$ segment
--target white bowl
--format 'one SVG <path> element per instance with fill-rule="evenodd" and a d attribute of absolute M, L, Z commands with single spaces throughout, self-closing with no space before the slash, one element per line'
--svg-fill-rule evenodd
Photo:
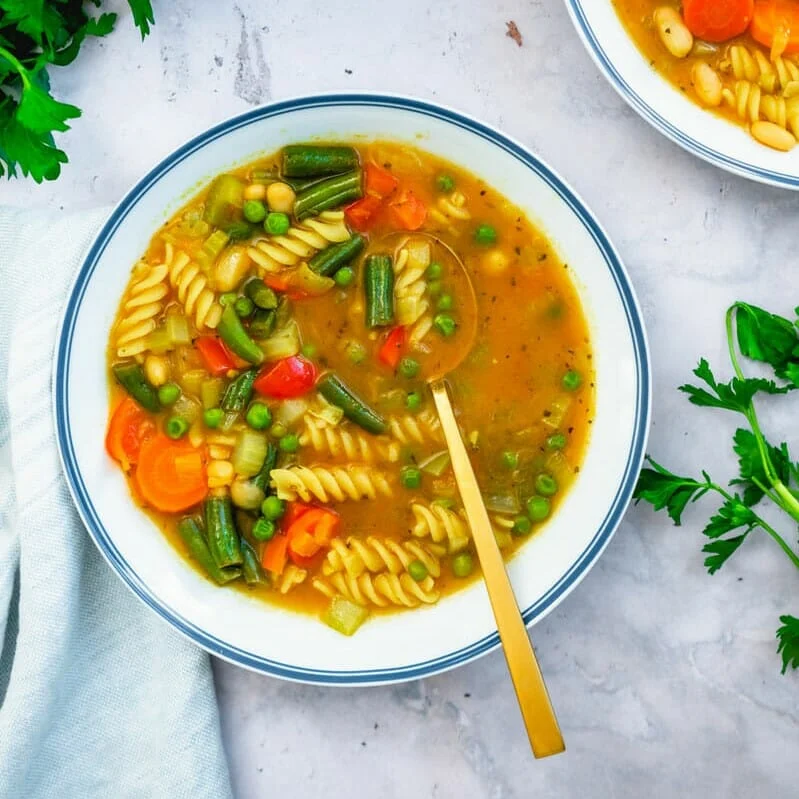
<path fill-rule="evenodd" d="M 409 98 L 371 95 L 329 95 L 280 102 L 234 117 L 183 145 L 152 170 L 119 203 L 93 242 L 69 295 L 56 354 L 54 398 L 59 447 L 66 476 L 81 517 L 108 563 L 142 600 L 186 636 L 215 655 L 258 671 L 305 682 L 352 685 L 383 683 L 427 676 L 467 662 L 499 645 L 484 586 L 479 582 L 430 608 L 372 619 L 352 638 L 343 637 L 315 620 L 210 584 L 182 560 L 147 516 L 133 505 L 120 469 L 106 455 L 103 444 L 108 407 L 105 354 L 109 331 L 132 264 L 145 249 L 153 232 L 204 182 L 220 172 L 291 143 L 321 137 L 341 140 L 380 137 L 408 141 L 468 167 L 521 207 L 548 234 L 563 259 L 571 265 L 588 318 L 594 350 L 597 384 L 596 417 L 583 469 L 557 514 L 509 563 L 510 576 L 527 623 L 541 619 L 580 581 L 607 545 L 629 501 L 643 457 L 650 409 L 650 378 L 645 334 L 636 300 L 621 261 L 590 212 L 558 175 L 517 143 L 481 123 L 450 110 Z"/>
<path fill-rule="evenodd" d="M 591 56 L 613 87 L 634 110 L 663 134 L 691 153 L 730 172 L 764 183 L 791 189 L 799 189 L 799 147 L 788 153 L 779 152 L 756 142 L 745 128 L 701 108 L 652 68 L 625 29 L 610 0 L 564 0 L 575 26 Z"/>

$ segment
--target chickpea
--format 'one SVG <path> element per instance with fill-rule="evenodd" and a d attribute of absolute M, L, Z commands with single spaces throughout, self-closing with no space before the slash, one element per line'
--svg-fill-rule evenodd
<path fill-rule="evenodd" d="M 263 200 L 266 196 L 267 190 L 265 184 L 253 183 L 246 186 L 243 192 L 243 196 L 244 200 Z"/>
<path fill-rule="evenodd" d="M 669 52 L 677 58 L 684 58 L 691 50 L 693 46 L 693 37 L 690 31 L 684 23 L 680 14 L 674 7 L 662 6 L 655 10 L 653 18 L 662 42 Z"/>
<path fill-rule="evenodd" d="M 294 204 L 296 197 L 295 193 L 291 187 L 284 183 L 280 182 L 276 182 L 269 185 L 266 189 L 266 197 L 268 206 L 271 211 L 289 214 L 293 211 Z"/>
<path fill-rule="evenodd" d="M 704 105 L 712 107 L 720 105 L 722 98 L 722 82 L 716 71 L 706 63 L 702 61 L 697 61 L 692 68 L 692 82 L 697 96 Z"/>
<path fill-rule="evenodd" d="M 145 376 L 150 383 L 155 387 L 159 387 L 165 384 L 169 379 L 170 371 L 168 362 L 165 358 L 155 355 L 150 354 L 145 358 L 144 365 Z"/>
<path fill-rule="evenodd" d="M 504 272 L 508 267 L 510 262 L 506 253 L 500 249 L 494 248 L 485 253 L 482 258 L 482 268 L 487 274 L 496 276 Z"/>

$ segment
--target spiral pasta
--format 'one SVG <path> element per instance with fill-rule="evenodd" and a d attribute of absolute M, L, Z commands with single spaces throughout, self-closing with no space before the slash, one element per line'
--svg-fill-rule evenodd
<path fill-rule="evenodd" d="M 414 518 L 414 523 L 410 533 L 414 536 L 421 538 L 431 538 L 433 542 L 437 544 L 445 542 L 450 553 L 454 553 L 464 549 L 469 545 L 470 533 L 466 522 L 457 512 L 438 504 L 428 504 L 419 501 L 411 503 L 410 508 Z"/>
<path fill-rule="evenodd" d="M 401 246 L 394 261 L 395 282 L 394 286 L 397 320 L 399 324 L 407 326 L 409 346 L 416 349 L 420 342 L 432 327 L 433 321 L 430 301 L 427 295 L 427 282 L 425 278 L 425 272 L 431 261 L 430 245 L 428 241 L 410 239 Z"/>
<path fill-rule="evenodd" d="M 347 241 L 351 235 L 344 221 L 344 214 L 340 211 L 325 211 L 316 217 L 308 219 L 291 227 L 285 235 L 272 237 L 258 241 L 255 245 L 247 249 L 247 253 L 257 267 L 261 275 L 266 272 L 273 273 L 297 265 L 331 244 Z"/>
<path fill-rule="evenodd" d="M 343 424 L 335 426 L 306 415 L 304 419 L 305 428 L 300 437 L 300 445 L 309 446 L 316 452 L 337 457 L 344 456 L 350 461 L 370 463 L 380 460 L 395 462 L 399 459 L 400 448 L 398 443 L 384 436 L 368 436 Z"/>
<path fill-rule="evenodd" d="M 327 576 L 343 571 L 352 576 L 357 577 L 365 571 L 376 573 L 387 571 L 393 574 L 400 574 L 407 571 L 410 564 L 418 559 L 425 567 L 429 575 L 436 579 L 441 573 L 439 555 L 444 553 L 442 548 L 434 544 L 427 547 L 416 541 L 398 542 L 392 539 L 382 539 L 371 536 L 365 539 L 350 537 L 346 543 L 339 538 L 334 539 L 322 567 L 322 575 Z"/>
<path fill-rule="evenodd" d="M 291 591 L 291 590 L 305 581 L 308 575 L 307 570 L 300 568 L 293 564 L 288 564 L 273 586 L 278 590 L 280 594 L 284 595 Z"/>
<path fill-rule="evenodd" d="M 270 474 L 271 482 L 280 499 L 310 501 L 313 497 L 324 503 L 335 501 L 374 499 L 380 495 L 388 497 L 393 493 L 389 481 L 382 472 L 363 465 L 351 464 L 346 466 L 318 466 L 314 467 L 298 466 L 272 470 Z"/>
<path fill-rule="evenodd" d="M 450 194 L 440 197 L 434 206 L 430 208 L 429 213 L 430 218 L 443 227 L 450 233 L 456 233 L 457 229 L 454 223 L 467 221 L 472 217 L 466 205 L 466 197 L 461 192 L 456 190 Z"/>
<path fill-rule="evenodd" d="M 365 572 L 356 578 L 344 572 L 338 572 L 326 577 L 316 577 L 312 583 L 313 587 L 330 598 L 340 595 L 362 606 L 372 604 L 379 607 L 393 605 L 411 608 L 417 607 L 421 604 L 433 604 L 438 601 L 440 594 L 436 588 L 432 577 L 428 576 L 420 582 L 416 582 L 408 573 L 396 574 L 385 572 L 375 575 Z"/>
<path fill-rule="evenodd" d="M 771 60 L 761 51 L 757 49 L 751 50 L 740 43 L 730 46 L 726 57 L 719 63 L 719 67 L 722 72 L 731 73 L 736 79 L 757 82 L 763 91 L 770 93 L 786 89 L 792 82 L 799 82 L 799 65 L 789 57 L 779 56 Z"/>
<path fill-rule="evenodd" d="M 117 354 L 120 358 L 139 355 L 147 350 L 147 337 L 157 326 L 156 319 L 163 309 L 163 300 L 169 290 L 167 283 L 168 268 L 166 264 L 151 265 L 141 260 L 134 270 L 133 281 L 130 285 L 122 304 L 120 318 L 115 330 Z"/>
<path fill-rule="evenodd" d="M 387 417 L 389 434 L 397 441 L 402 444 L 437 442 L 444 441 L 439 418 L 433 411 L 424 411 L 416 415 L 407 414 L 400 416 Z"/>
<path fill-rule="evenodd" d="M 236 435 L 221 433 L 211 433 L 206 439 L 209 461 L 206 470 L 209 489 L 230 486 L 234 478 L 234 469 L 230 460 L 236 441 Z"/>
<path fill-rule="evenodd" d="M 749 122 L 755 122 L 764 119 L 783 128 L 791 130 L 795 135 L 799 135 L 799 95 L 787 99 L 783 97 L 763 93 L 759 85 L 745 80 L 738 80 L 732 89 L 724 88 L 722 94 L 724 101 L 733 108 L 738 117 Z"/>
<path fill-rule="evenodd" d="M 164 262 L 168 269 L 170 285 L 176 290 L 178 299 L 188 317 L 192 318 L 197 329 L 201 331 L 205 328 L 215 328 L 220 320 L 222 309 L 210 284 L 208 278 L 197 263 L 192 261 L 184 251 L 176 251 L 171 243 L 166 242 Z"/>

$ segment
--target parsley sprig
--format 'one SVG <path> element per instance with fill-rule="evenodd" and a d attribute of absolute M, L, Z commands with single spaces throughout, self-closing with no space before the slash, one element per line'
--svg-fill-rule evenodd
<path fill-rule="evenodd" d="M 730 411 L 744 417 L 748 426 L 737 429 L 733 438 L 733 449 L 738 458 L 739 475 L 725 486 L 713 481 L 707 472 L 701 471 L 701 480 L 674 474 L 651 458 L 647 458 L 650 467 L 642 470 L 635 492 L 635 499 L 650 502 L 655 510 L 665 510 L 676 525 L 680 525 L 686 506 L 707 495 L 717 495 L 722 503 L 702 530 L 708 540 L 702 550 L 707 556 L 704 563 L 710 574 L 714 574 L 737 551 L 752 532 L 759 530 L 770 536 L 799 571 L 799 556 L 794 546 L 757 512 L 756 508 L 765 498 L 786 514 L 795 524 L 799 524 L 799 465 L 792 460 L 787 444 L 771 445 L 763 434 L 754 401 L 756 396 L 786 394 L 799 388 L 799 320 L 794 322 L 749 304 L 737 302 L 726 313 L 726 326 L 729 354 L 734 376 L 727 382 L 718 382 L 706 359 L 701 359 L 693 374 L 701 381 L 699 385 L 687 384 L 679 387 L 694 405 Z M 799 668 L 799 618 L 783 614 L 777 636 L 783 674 L 790 668 Z M 770 366 L 775 379 L 745 377 L 738 355 Z"/>
<path fill-rule="evenodd" d="M 116 13 L 103 13 L 93 17 L 86 13 L 85 6 L 101 7 L 101 0 L 5 0 L 0 0 L 0 176 L 15 177 L 18 173 L 31 177 L 37 182 L 56 179 L 68 157 L 56 144 L 52 134 L 69 130 L 67 122 L 80 116 L 81 112 L 76 106 L 57 101 L 50 93 L 48 66 L 67 66 L 76 58 L 85 39 L 90 36 L 103 37 L 112 31 L 117 17 Z M 150 0 L 128 0 L 134 20 L 144 39 L 155 19 Z"/>

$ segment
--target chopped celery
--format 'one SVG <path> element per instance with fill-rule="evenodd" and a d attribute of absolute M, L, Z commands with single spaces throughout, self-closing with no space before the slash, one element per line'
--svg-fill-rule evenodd
<path fill-rule="evenodd" d="M 196 421 L 200 415 L 200 407 L 197 401 L 182 394 L 177 400 L 172 407 L 172 411 L 173 415 L 184 418 L 187 422 L 192 423 Z"/>
<path fill-rule="evenodd" d="M 201 391 L 201 386 L 203 381 L 208 376 L 204 369 L 190 369 L 179 376 L 179 382 L 184 393 L 190 395 L 199 396 Z"/>
<path fill-rule="evenodd" d="M 488 512 L 513 515 L 520 513 L 521 506 L 516 495 L 512 493 L 503 493 L 501 494 L 495 494 L 484 496 L 484 502 Z"/>
<path fill-rule="evenodd" d="M 315 296 L 323 294 L 330 290 L 335 285 L 335 281 L 331 278 L 320 275 L 313 271 L 306 262 L 301 262 L 299 266 L 288 276 L 288 285 L 308 295 Z"/>
<path fill-rule="evenodd" d="M 500 549 L 506 549 L 512 542 L 512 534 L 506 530 L 501 530 L 494 527 L 494 534 L 497 545 Z"/>
<path fill-rule="evenodd" d="M 200 252 L 197 257 L 198 262 L 202 265 L 207 268 L 212 264 L 224 249 L 229 240 L 228 234 L 221 230 L 216 230 L 204 241 Z"/>
<path fill-rule="evenodd" d="M 548 410 L 544 412 L 542 419 L 543 423 L 553 429 L 557 429 L 561 427 L 567 412 L 571 404 L 571 397 L 563 395 L 554 399 Z"/>
<path fill-rule="evenodd" d="M 235 472 L 240 475 L 251 476 L 257 475 L 267 455 L 268 443 L 266 434 L 249 429 L 244 429 L 240 434 L 233 451 L 231 461 Z"/>
<path fill-rule="evenodd" d="M 175 225 L 174 229 L 180 233 L 183 237 L 196 238 L 207 236 L 211 231 L 210 225 L 202 219 L 202 210 L 198 208 L 193 208 L 186 211 Z"/>
<path fill-rule="evenodd" d="M 244 188 L 244 182 L 234 175 L 222 174 L 217 177 L 211 185 L 205 202 L 204 215 L 204 220 L 216 228 L 240 219 L 244 200 L 243 196 Z"/>
<path fill-rule="evenodd" d="M 449 468 L 451 460 L 448 450 L 443 450 L 434 454 L 423 461 L 419 464 L 419 468 L 426 473 L 439 477 Z"/>
<path fill-rule="evenodd" d="M 546 458 L 545 465 L 545 469 L 554 476 L 560 485 L 566 484 L 572 477 L 574 473 L 572 468 L 563 452 L 559 450 L 555 450 Z"/>
<path fill-rule="evenodd" d="M 441 497 L 434 500 L 429 504 L 436 506 L 439 506 L 446 509 L 452 509 L 455 505 L 454 499 L 449 498 L 445 498 Z"/>
<path fill-rule="evenodd" d="M 296 322 L 293 321 L 267 339 L 263 340 L 260 344 L 263 351 L 265 360 L 270 361 L 275 361 L 295 355 L 300 351 L 301 346 L 299 332 Z"/>
<path fill-rule="evenodd" d="M 333 598 L 329 607 L 322 617 L 323 622 L 339 633 L 349 636 L 353 635 L 368 617 L 369 611 L 365 608 L 350 601 L 342 596 L 338 595 Z"/>
<path fill-rule="evenodd" d="M 480 435 L 478 430 L 474 430 L 469 433 L 468 438 L 469 443 L 471 448 L 475 450 L 479 449 L 479 439 Z"/>
<path fill-rule="evenodd" d="M 302 418 L 308 409 L 308 402 L 304 399 L 298 398 L 296 399 L 289 399 L 282 401 L 275 415 L 275 421 L 288 428 L 292 426 Z"/>
<path fill-rule="evenodd" d="M 225 385 L 221 378 L 209 378 L 202 381 L 200 392 L 201 401 L 204 409 L 216 408 L 219 407 Z"/>
<path fill-rule="evenodd" d="M 395 311 L 397 323 L 401 325 L 410 325 L 422 315 L 423 309 L 421 308 L 422 298 L 419 296 L 412 295 L 397 298 Z"/>
<path fill-rule="evenodd" d="M 166 318 L 165 325 L 166 330 L 172 345 L 191 345 L 191 337 L 188 320 L 185 316 L 179 313 L 169 313 Z"/>
<path fill-rule="evenodd" d="M 165 323 L 155 328 L 152 332 L 147 335 L 146 340 L 147 348 L 152 352 L 156 354 L 162 354 L 172 349 L 172 341 Z"/>
<path fill-rule="evenodd" d="M 344 414 L 343 410 L 327 401 L 321 394 L 316 394 L 320 402 L 319 406 L 312 407 L 308 409 L 308 414 L 325 422 L 330 425 L 334 426 L 339 424 L 343 418 Z"/>
<path fill-rule="evenodd" d="M 226 411 L 222 420 L 218 428 L 223 432 L 229 432 L 237 421 L 239 417 L 239 413 L 236 411 Z"/>

